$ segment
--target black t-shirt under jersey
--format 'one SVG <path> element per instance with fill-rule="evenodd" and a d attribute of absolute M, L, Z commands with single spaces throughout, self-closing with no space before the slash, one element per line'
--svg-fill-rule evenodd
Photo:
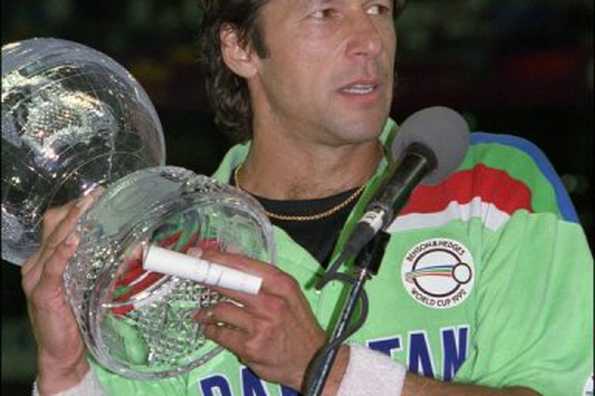
<path fill-rule="evenodd" d="M 285 230 L 292 238 L 309 252 L 322 266 L 326 268 L 340 232 L 356 201 L 355 200 L 330 216 L 318 220 L 298 221 L 291 221 L 271 219 L 271 223 Z M 253 195 L 267 211 L 278 215 L 295 216 L 307 216 L 321 213 L 340 204 L 350 197 L 357 189 L 353 189 L 328 197 L 309 200 L 273 200 Z M 234 183 L 233 177 L 229 183 Z"/>

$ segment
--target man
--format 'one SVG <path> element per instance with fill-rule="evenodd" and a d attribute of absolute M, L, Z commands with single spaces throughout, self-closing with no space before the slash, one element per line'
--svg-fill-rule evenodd
<path fill-rule="evenodd" d="M 205 334 L 228 350 L 189 374 L 161 381 L 129 381 L 88 362 L 76 325 L 64 299 L 61 277 L 66 262 L 76 248 L 77 236 L 70 232 L 90 198 L 64 208 L 49 211 L 45 219 L 42 249 L 23 266 L 23 284 L 38 345 L 38 387 L 40 394 L 80 394 L 92 390 L 109 394 L 210 395 L 291 395 L 302 389 L 308 364 L 327 338 L 323 329 L 330 325 L 343 288 L 333 283 L 317 294 L 310 285 L 337 256 L 353 224 L 379 184 L 387 164 L 383 148 L 398 132 L 388 115 L 392 99 L 396 37 L 393 19 L 398 12 L 392 0 L 204 0 L 205 16 L 201 41 L 209 71 L 209 91 L 219 123 L 227 130 L 251 139 L 249 144 L 233 147 L 214 176 L 257 196 L 274 224 L 279 255 L 276 267 L 233 255 L 207 250 L 202 257 L 263 276 L 262 291 L 256 296 L 219 290 L 244 305 L 220 304 L 196 318 L 205 324 Z M 592 259 L 569 199 L 542 154 L 525 140 L 478 133 L 461 168 L 439 186 L 416 188 L 407 207 L 389 228 L 392 235 L 380 272 L 367 287 L 371 301 L 371 312 L 365 326 L 352 337 L 353 345 L 342 345 L 323 394 L 460 395 L 579 395 L 592 372 Z"/>

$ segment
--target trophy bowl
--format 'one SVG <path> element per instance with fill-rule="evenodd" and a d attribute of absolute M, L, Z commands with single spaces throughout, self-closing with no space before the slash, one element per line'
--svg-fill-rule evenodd
<path fill-rule="evenodd" d="M 127 377 L 141 379 L 163 378 L 188 371 L 205 363 L 223 349 L 203 336 L 201 325 L 192 318 L 200 309 L 207 309 L 220 301 L 221 296 L 204 285 L 190 280 L 145 270 L 143 266 L 144 252 L 148 246 L 157 246 L 184 254 L 191 248 L 210 249 L 240 254 L 269 263 L 275 262 L 275 255 L 272 228 L 259 203 L 250 196 L 232 187 L 182 168 L 168 166 L 151 168 L 135 172 L 113 183 L 82 217 L 77 229 L 81 239 L 75 255 L 68 265 L 64 276 L 67 293 L 88 349 L 102 366 Z"/>

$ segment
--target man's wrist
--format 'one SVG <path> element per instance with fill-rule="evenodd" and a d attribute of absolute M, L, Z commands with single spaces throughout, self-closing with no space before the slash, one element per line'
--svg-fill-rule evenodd
<path fill-rule="evenodd" d="M 44 392 L 44 396 L 47 394 L 54 396 L 106 396 L 102 386 L 93 370 L 89 369 L 80 382 L 69 388 L 58 392 L 49 392 L 51 393 Z M 37 383 L 35 381 L 33 389 L 33 396 L 41 396 Z"/>
<path fill-rule="evenodd" d="M 341 383 L 349 362 L 350 356 L 350 347 L 345 344 L 341 345 L 337 353 L 335 360 L 325 384 L 322 394 L 324 396 L 333 396 L 337 394 L 339 387 Z"/>
<path fill-rule="evenodd" d="M 66 390 L 78 385 L 89 371 L 90 367 L 86 359 L 84 358 L 74 365 L 67 368 L 63 367 L 53 367 L 47 363 L 42 365 L 40 364 L 38 377 L 37 378 L 37 387 L 40 394 L 42 396 L 55 394 Z"/>
<path fill-rule="evenodd" d="M 339 388 L 336 392 L 337 396 L 393 395 L 397 396 L 401 395 L 404 384 L 407 371 L 406 367 L 402 364 L 392 360 L 390 357 L 362 346 L 353 344 L 350 348 L 350 354 L 347 367 L 342 377 Z"/>

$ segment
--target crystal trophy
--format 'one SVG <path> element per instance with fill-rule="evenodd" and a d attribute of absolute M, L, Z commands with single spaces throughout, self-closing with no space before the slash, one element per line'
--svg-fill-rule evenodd
<path fill-rule="evenodd" d="M 258 202 L 242 191 L 182 168 L 165 166 L 165 149 L 162 129 L 154 107 L 142 87 L 124 68 L 102 53 L 77 43 L 58 39 L 38 38 L 5 45 L 2 50 L 2 258 L 19 265 L 39 247 L 41 218 L 48 208 L 62 205 L 88 193 L 98 186 L 106 188 L 77 223 L 80 244 L 64 273 L 65 291 L 87 348 L 95 360 L 108 369 L 124 376 L 137 379 L 159 379 L 182 373 L 204 364 L 223 349 L 205 338 L 200 324 L 191 318 L 200 310 L 213 306 L 225 298 L 201 283 L 181 277 L 147 270 L 143 266 L 143 252 L 151 246 L 182 254 L 191 249 L 213 249 L 240 254 L 269 263 L 276 261 L 271 225 Z"/>

